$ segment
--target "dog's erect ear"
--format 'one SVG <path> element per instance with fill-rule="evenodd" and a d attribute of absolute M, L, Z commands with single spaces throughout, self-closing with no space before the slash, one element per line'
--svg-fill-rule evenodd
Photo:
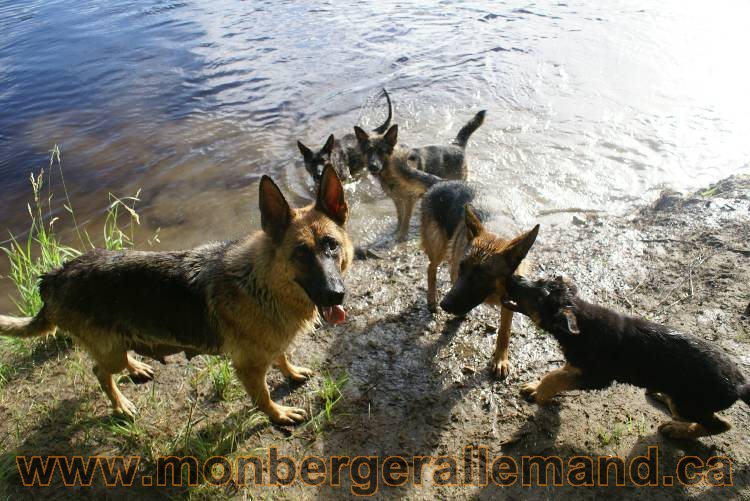
<path fill-rule="evenodd" d="M 467 203 L 464 207 L 465 213 L 465 223 L 467 230 L 467 239 L 471 241 L 481 234 L 485 230 L 480 220 L 471 204 Z"/>
<path fill-rule="evenodd" d="M 301 153 L 302 154 L 304 159 L 309 161 L 313 156 L 313 152 L 311 150 L 298 140 L 297 143 L 298 148 Z"/>
<path fill-rule="evenodd" d="M 525 257 L 535 241 L 539 230 L 539 223 L 533 229 L 526 233 L 519 235 L 510 241 L 504 253 L 506 261 L 511 270 L 515 271 Z"/>
<path fill-rule="evenodd" d="M 580 332 L 575 314 L 573 312 L 571 307 L 564 307 L 561 311 L 562 315 L 564 315 L 567 325 L 567 329 L 571 335 L 576 335 L 580 334 Z"/>
<path fill-rule="evenodd" d="M 396 146 L 398 139 L 398 124 L 394 124 L 389 128 L 384 137 L 385 142 L 392 147 Z"/>
<path fill-rule="evenodd" d="M 365 143 L 369 141 L 369 135 L 361 128 L 357 126 L 354 126 L 354 130 L 356 139 L 361 143 Z"/>
<path fill-rule="evenodd" d="M 334 146 L 334 140 L 335 142 L 334 136 L 332 133 L 328 138 L 325 144 L 322 149 L 323 152 L 329 155 L 331 154 Z"/>
<path fill-rule="evenodd" d="M 324 169 L 318 192 L 315 209 L 323 213 L 329 217 L 340 226 L 344 225 L 348 216 L 348 206 L 345 200 L 344 189 L 342 184 L 335 169 L 329 165 Z"/>
<path fill-rule="evenodd" d="M 275 243 L 280 243 L 283 239 L 285 233 L 291 223 L 292 215 L 291 209 L 277 185 L 274 182 L 269 176 L 264 175 L 260 181 L 259 190 L 259 204 L 261 215 L 261 223 L 263 231 L 272 238 Z"/>

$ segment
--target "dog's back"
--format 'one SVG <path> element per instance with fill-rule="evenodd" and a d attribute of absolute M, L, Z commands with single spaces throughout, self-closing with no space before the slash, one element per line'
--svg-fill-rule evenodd
<path fill-rule="evenodd" d="M 435 227 L 444 234 L 447 239 L 451 239 L 454 235 L 456 230 L 464 221 L 464 208 L 467 203 L 472 203 L 476 199 L 477 193 L 476 188 L 462 181 L 446 181 L 436 184 L 425 193 L 422 202 L 422 225 Z M 480 219 L 486 219 L 486 212 L 479 210 Z"/>
<path fill-rule="evenodd" d="M 468 123 L 463 126 L 452 143 L 448 145 L 434 145 L 410 149 L 406 157 L 408 165 L 415 168 L 447 180 L 466 180 L 468 176 L 468 169 L 466 161 L 465 148 L 470 137 L 484 122 L 486 111 L 482 110 L 475 115 Z"/>
<path fill-rule="evenodd" d="M 181 252 L 144 252 L 138 251 L 116 252 L 97 249 L 89 252 L 67 263 L 61 268 L 42 276 L 40 292 L 47 310 L 46 314 L 56 325 L 77 335 L 86 337 L 88 331 L 117 333 L 125 345 L 131 347 L 142 341 L 159 344 L 200 348 L 210 353 L 217 353 L 222 343 L 220 332 L 211 321 L 208 286 L 209 275 L 217 273 L 224 250 L 231 244 L 225 243 Z"/>

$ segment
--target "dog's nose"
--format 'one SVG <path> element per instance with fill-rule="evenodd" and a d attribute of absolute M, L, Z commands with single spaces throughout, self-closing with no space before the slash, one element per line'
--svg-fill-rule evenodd
<path fill-rule="evenodd" d="M 327 305 L 338 305 L 342 304 L 346 292 L 342 289 L 333 289 L 326 292 L 326 301 Z"/>

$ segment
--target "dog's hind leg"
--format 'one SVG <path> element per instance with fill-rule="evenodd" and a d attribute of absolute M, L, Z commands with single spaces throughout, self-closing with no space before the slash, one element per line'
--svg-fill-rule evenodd
<path fill-rule="evenodd" d="M 284 353 L 276 359 L 276 364 L 280 371 L 286 376 L 297 382 L 301 382 L 305 381 L 315 373 L 310 369 L 303 367 L 296 366 L 290 363 L 286 354 Z"/>
<path fill-rule="evenodd" d="M 90 352 L 95 361 L 93 371 L 97 378 L 102 389 L 109 399 L 112 405 L 114 414 L 123 416 L 133 418 L 137 412 L 135 405 L 126 398 L 119 390 L 114 378 L 114 374 L 119 373 L 128 366 L 128 359 L 126 351 L 118 351 L 102 352 L 90 349 Z"/>
<path fill-rule="evenodd" d="M 731 427 L 730 423 L 716 415 L 713 414 L 696 422 L 682 421 L 674 420 L 661 424 L 658 429 L 660 433 L 669 438 L 676 439 L 694 439 L 699 437 L 719 434 L 728 431 Z"/>
<path fill-rule="evenodd" d="M 134 359 L 131 355 L 127 354 L 127 369 L 130 374 L 131 379 L 139 381 L 148 381 L 153 379 L 155 372 L 153 368 L 149 365 Z"/>
<path fill-rule="evenodd" d="M 664 393 L 647 389 L 646 392 L 646 396 L 650 397 L 659 402 L 667 406 L 672 416 L 676 419 L 681 419 L 677 413 L 672 400 L 670 396 Z"/>

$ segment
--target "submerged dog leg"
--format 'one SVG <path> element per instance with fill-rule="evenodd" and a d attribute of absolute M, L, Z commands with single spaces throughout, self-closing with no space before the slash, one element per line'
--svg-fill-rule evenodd
<path fill-rule="evenodd" d="M 581 387 L 580 379 L 581 371 L 577 368 L 567 364 L 561 368 L 550 372 L 543 377 L 540 381 L 533 383 L 527 383 L 521 387 L 521 393 L 528 399 L 542 405 L 546 404 L 549 400 L 560 392 L 582 388 Z"/>
<path fill-rule="evenodd" d="M 501 307 L 501 324 L 497 336 L 495 349 L 492 358 L 492 371 L 494 375 L 503 378 L 507 377 L 509 373 L 510 367 L 508 359 L 508 352 L 513 313 L 512 311 L 504 307 Z"/>
<path fill-rule="evenodd" d="M 270 420 L 276 424 L 287 425 L 291 425 L 304 421 L 306 417 L 306 413 L 303 409 L 284 406 L 277 404 L 271 400 L 269 391 L 266 382 L 266 375 L 267 367 L 262 367 L 256 364 L 249 363 L 245 361 L 235 361 L 234 366 L 238 377 L 259 410 L 267 414 Z"/>
<path fill-rule="evenodd" d="M 280 371 L 286 376 L 297 382 L 301 382 L 305 381 L 315 373 L 312 370 L 307 368 L 293 365 L 289 362 L 287 355 L 284 353 L 276 359 L 276 364 Z"/>

